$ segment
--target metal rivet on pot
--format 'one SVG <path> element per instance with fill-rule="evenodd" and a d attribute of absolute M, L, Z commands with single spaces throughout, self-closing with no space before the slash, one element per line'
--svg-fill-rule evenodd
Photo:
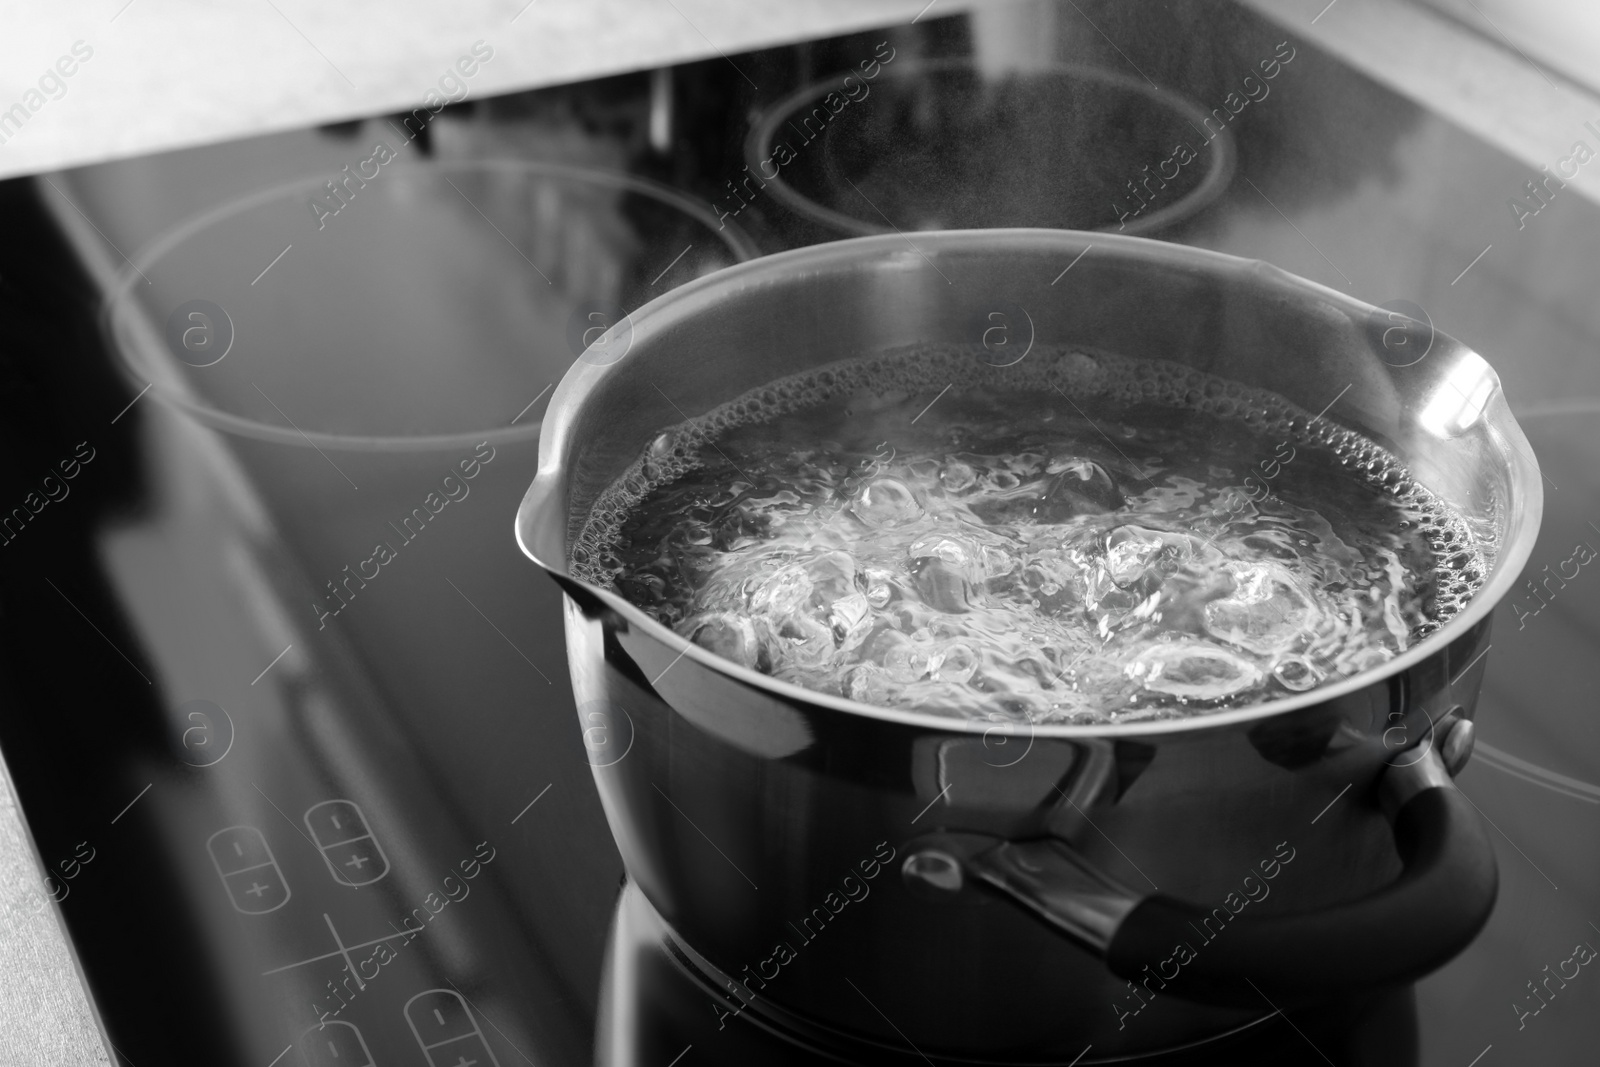
<path fill-rule="evenodd" d="M 936 890 L 945 893 L 957 893 L 963 888 L 964 879 L 961 864 L 956 858 L 947 852 L 935 849 L 926 849 L 912 853 L 906 859 L 902 868 L 902 876 L 910 886 Z"/>
<path fill-rule="evenodd" d="M 1475 727 L 1473 721 L 1462 718 L 1452 726 L 1440 749 L 1440 753 L 1448 773 L 1453 777 L 1457 776 L 1465 767 L 1473 751 L 1475 740 Z"/>

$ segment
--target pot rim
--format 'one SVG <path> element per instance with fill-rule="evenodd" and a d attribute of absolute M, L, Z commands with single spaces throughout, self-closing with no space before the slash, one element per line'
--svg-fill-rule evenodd
<path fill-rule="evenodd" d="M 514 529 L 519 547 L 534 563 L 593 594 L 630 623 L 674 652 L 722 674 L 794 702 L 889 723 L 953 733 L 979 733 L 1069 739 L 1166 735 L 1250 724 L 1337 700 L 1404 672 L 1444 650 L 1491 613 L 1516 582 L 1536 542 L 1542 517 L 1542 483 L 1537 462 L 1507 402 L 1497 373 L 1485 365 L 1496 386 L 1485 412 L 1500 408 L 1502 425 L 1490 427 L 1512 477 L 1525 499 L 1508 502 L 1506 531 L 1486 582 L 1461 612 L 1439 629 L 1386 663 L 1334 683 L 1266 702 L 1184 717 L 1131 723 L 1079 725 L 964 719 L 864 703 L 806 688 L 733 663 L 679 635 L 615 593 L 570 576 L 563 532 L 560 561 L 543 561 L 533 545 L 547 501 L 557 499 L 565 484 L 561 443 L 569 432 L 578 400 L 608 374 L 622 373 L 647 335 L 670 330 L 677 320 L 711 310 L 729 286 L 754 287 L 903 249 L 910 239 L 901 233 L 854 238 L 789 250 L 724 268 L 658 296 L 630 316 L 634 342 L 627 356 L 604 367 L 576 361 L 556 388 L 542 424 L 539 469 L 518 510 Z M 1131 259 L 1157 260 L 1208 272 L 1244 274 L 1325 302 L 1354 317 L 1368 315 L 1376 306 L 1262 261 L 1186 245 L 1102 232 L 1029 228 L 918 232 L 915 250 L 925 258 L 943 251 L 1060 244 L 1067 255 L 1087 244 L 1117 250 Z M 1441 331 L 1436 338 L 1462 343 Z M 564 507 L 557 529 L 566 530 Z"/>

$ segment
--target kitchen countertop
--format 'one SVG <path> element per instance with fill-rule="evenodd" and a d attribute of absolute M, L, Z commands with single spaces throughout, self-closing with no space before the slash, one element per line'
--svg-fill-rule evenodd
<path fill-rule="evenodd" d="M 102 1064 L 111 1062 L 98 1027 L 96 1015 L 85 994 L 77 960 L 62 930 L 60 914 L 51 903 L 32 840 L 23 822 L 9 772 L 0 759 L 0 973 L 7 975 L 0 987 L 0 1046 L 0 1064 L 40 1063 L 61 1064 Z"/>
<path fill-rule="evenodd" d="M 316 4 L 291 0 L 211 5 L 175 0 L 101 0 L 71 7 L 43 0 L 8 6 L 0 48 L 0 179 L 187 146 L 421 107 L 430 92 L 462 100 L 604 76 L 912 20 L 934 5 L 925 0 L 790 0 L 778 6 L 727 0 L 456 0 L 449 4 L 414 2 Z M 935 0 L 941 16 L 971 6 L 970 0 Z M 443 83 L 460 60 L 474 74 Z M 22 121 L 4 124 L 20 104 Z"/>

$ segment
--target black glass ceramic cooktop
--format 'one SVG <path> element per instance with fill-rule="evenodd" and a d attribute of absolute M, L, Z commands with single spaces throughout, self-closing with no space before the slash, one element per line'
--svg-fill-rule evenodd
<path fill-rule="evenodd" d="M 730 1017 L 639 895 L 628 889 L 600 808 L 569 688 L 558 591 L 516 549 L 510 519 L 534 471 L 538 418 L 591 323 L 733 260 L 840 235 L 742 181 L 750 117 L 801 84 L 871 59 L 965 54 L 973 45 L 960 17 L 903 28 L 675 70 L 668 140 L 652 135 L 651 79 L 644 75 L 488 102 L 442 115 L 419 137 L 384 120 L 173 154 L 0 187 L 9 239 L 0 243 L 4 495 L 27 515 L 6 527 L 0 565 L 4 753 L 47 870 L 38 906 L 58 900 L 117 1056 L 128 1065 L 648 1065 L 924 1061 L 908 1019 L 904 1053 L 804 1049 L 750 1017 Z M 1416 986 L 1262 1020 L 1207 1046 L 1173 1051 L 1156 1063 L 1514 1064 L 1591 1062 L 1600 1031 L 1600 981 L 1589 964 L 1600 941 L 1600 578 L 1600 379 L 1583 368 L 1600 322 L 1571 286 L 1600 269 L 1600 211 L 1568 197 L 1561 259 L 1489 260 L 1450 284 L 1475 249 L 1494 240 L 1522 168 L 1297 41 L 1270 94 L 1237 116 L 1237 174 L 1215 200 L 1153 235 L 1268 259 L 1374 302 L 1409 299 L 1499 367 L 1547 478 L 1545 523 L 1522 589 L 1497 609 L 1473 760 L 1458 782 L 1492 826 L 1501 873 L 1500 904 L 1471 949 Z M 1124 62 L 1204 103 L 1224 97 L 1239 64 L 1279 55 L 1284 33 L 1220 3 L 1189 19 L 1221 43 L 1205 61 L 1098 8 L 1096 22 L 1128 55 L 1090 34 L 1071 37 L 1079 59 L 1116 71 Z M 348 185 L 331 219 L 299 203 L 300 179 L 360 166 L 381 138 L 394 139 L 397 167 Z M 461 353 L 454 376 L 424 381 L 399 353 L 418 330 Z M 487 158 L 554 161 L 588 178 L 484 168 Z M 170 353 L 165 379 L 129 369 L 123 345 Z M 1447 169 L 1452 214 L 1411 209 Z M 107 294 L 138 303 L 143 327 L 106 316 Z M 156 235 L 189 224 L 186 240 L 153 247 Z M 212 363 L 234 379 L 192 377 Z"/>

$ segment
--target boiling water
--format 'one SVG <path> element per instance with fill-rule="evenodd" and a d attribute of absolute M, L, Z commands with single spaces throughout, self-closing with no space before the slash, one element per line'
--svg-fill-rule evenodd
<path fill-rule="evenodd" d="M 1381 448 L 1280 398 L 1174 365 L 1075 352 L 1033 353 L 1026 364 L 1001 370 L 959 350 L 920 351 L 834 365 L 770 385 L 662 434 L 597 503 L 572 553 L 577 576 L 615 589 L 663 623 L 727 659 L 792 683 L 866 702 L 964 716 L 1079 723 L 1123 722 L 1201 712 L 1282 697 L 1383 663 L 1450 618 L 1479 585 L 1488 547 Z"/>

